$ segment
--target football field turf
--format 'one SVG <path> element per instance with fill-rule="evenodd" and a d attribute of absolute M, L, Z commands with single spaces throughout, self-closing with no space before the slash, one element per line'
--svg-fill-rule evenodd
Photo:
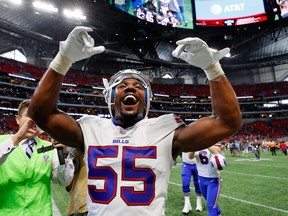
<path fill-rule="evenodd" d="M 229 151 L 226 151 L 225 155 L 227 159 L 227 166 L 221 173 L 223 181 L 220 197 L 218 203 L 222 211 L 222 216 L 288 216 L 288 156 L 284 156 L 279 150 L 276 156 L 272 157 L 270 152 L 261 152 L 261 160 L 256 160 L 253 153 L 249 153 L 247 157 L 231 157 Z M 181 185 L 181 159 L 179 156 L 176 166 L 172 168 L 169 182 L 168 197 L 166 205 L 166 216 L 175 216 L 182 215 L 182 209 L 184 204 L 184 200 Z M 67 208 L 69 195 L 62 186 L 52 185 L 52 194 L 55 202 L 60 212 L 64 216 Z M 193 189 L 193 183 L 191 183 L 191 202 L 193 209 L 188 215 L 192 215 L 207 216 L 207 210 L 205 201 L 203 198 L 203 212 L 195 212 L 196 203 L 195 205 L 196 198 Z"/>

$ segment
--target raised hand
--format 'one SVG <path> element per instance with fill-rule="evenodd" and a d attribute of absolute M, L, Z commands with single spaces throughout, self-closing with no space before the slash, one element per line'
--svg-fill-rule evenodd
<path fill-rule="evenodd" d="M 177 41 L 176 44 L 178 45 L 176 49 L 172 52 L 172 55 L 177 58 L 179 58 L 188 63 L 204 70 L 209 80 L 214 79 L 224 73 L 221 68 L 221 70 L 219 74 L 214 74 L 215 70 L 211 73 L 208 71 L 215 66 L 220 67 L 219 62 L 219 60 L 225 56 L 230 50 L 229 48 L 225 48 L 219 51 L 214 51 L 210 49 L 206 42 L 205 42 L 199 38 L 195 38 L 189 37 L 182 40 Z M 219 72 L 219 68 L 217 68 L 217 73 Z"/>
<path fill-rule="evenodd" d="M 27 118 L 27 119 L 19 129 L 12 137 L 13 143 L 17 146 L 21 141 L 25 139 L 29 139 L 33 137 L 38 135 L 38 133 L 36 129 L 36 126 L 33 120 L 29 118 Z"/>
<path fill-rule="evenodd" d="M 87 33 L 93 31 L 92 28 L 81 26 L 76 26 L 71 32 L 68 36 L 66 40 L 60 42 L 60 53 L 66 57 L 73 63 L 80 60 L 88 58 L 96 54 L 102 53 L 105 49 L 104 46 L 100 46 L 94 47 L 94 39 Z"/>
<path fill-rule="evenodd" d="M 58 53 L 51 63 L 49 67 L 53 69 L 56 72 L 60 74 L 65 75 L 70 67 L 71 67 L 72 63 L 88 58 L 96 54 L 102 53 L 105 49 L 105 46 L 100 46 L 94 47 L 94 39 L 87 33 L 93 31 L 92 28 L 81 26 L 79 26 L 74 28 L 68 36 L 66 40 L 60 42 L 60 48 Z"/>

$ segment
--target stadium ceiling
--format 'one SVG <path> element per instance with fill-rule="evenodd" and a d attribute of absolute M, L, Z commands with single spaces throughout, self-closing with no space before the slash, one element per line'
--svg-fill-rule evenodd
<path fill-rule="evenodd" d="M 60 9 L 76 7 L 80 7 L 87 17 L 86 21 L 78 21 L 65 18 L 61 13 L 54 14 L 41 11 L 32 7 L 32 0 L 23 0 L 23 4 L 19 6 L 13 4 L 6 0 L 0 0 L 0 54 L 17 48 L 29 58 L 43 58 L 52 59 L 58 51 L 58 47 L 59 41 L 64 40 L 72 29 L 78 25 L 90 26 L 94 30 L 91 34 L 95 41 L 96 45 L 104 45 L 106 48 L 105 55 L 102 55 L 101 59 L 91 59 L 85 63 L 87 67 L 98 61 L 109 61 L 113 60 L 121 62 L 143 64 L 153 66 L 164 66 L 174 68 L 188 68 L 186 64 L 172 57 L 171 52 L 175 47 L 175 42 L 186 37 L 199 37 L 206 41 L 210 47 L 217 49 L 221 49 L 227 46 L 231 48 L 231 53 L 238 57 L 233 60 L 245 64 L 249 63 L 249 57 L 247 57 L 247 49 L 253 45 L 255 46 L 255 41 L 262 37 L 267 37 L 266 33 L 273 31 L 275 36 L 268 40 L 275 41 L 280 34 L 276 33 L 282 28 L 281 23 L 273 26 L 269 23 L 247 26 L 239 28 L 225 28 L 216 30 L 213 28 L 189 30 L 170 28 L 142 21 L 111 6 L 107 1 L 101 0 L 46 0 L 46 2 L 51 2 Z M 262 46 L 260 42 L 258 47 Z"/>

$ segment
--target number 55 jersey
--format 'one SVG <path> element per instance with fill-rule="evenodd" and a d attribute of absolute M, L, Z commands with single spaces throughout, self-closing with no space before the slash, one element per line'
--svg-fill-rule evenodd
<path fill-rule="evenodd" d="M 175 129 L 184 123 L 172 113 L 155 118 L 141 120 L 134 125 L 125 129 L 113 123 L 112 119 L 107 119 L 94 116 L 84 116 L 78 120 L 84 134 L 85 150 L 85 160 L 87 165 L 88 185 L 87 203 L 89 212 L 89 215 L 114 216 L 165 216 L 165 202 L 167 195 L 168 182 L 170 174 L 170 170 L 173 164 L 172 151 L 172 142 Z"/>

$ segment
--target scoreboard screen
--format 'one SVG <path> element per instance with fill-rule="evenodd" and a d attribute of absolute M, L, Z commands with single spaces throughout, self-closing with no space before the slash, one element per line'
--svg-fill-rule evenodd
<path fill-rule="evenodd" d="M 267 17 L 263 0 L 195 0 L 195 26 L 238 26 L 267 21 Z"/>

